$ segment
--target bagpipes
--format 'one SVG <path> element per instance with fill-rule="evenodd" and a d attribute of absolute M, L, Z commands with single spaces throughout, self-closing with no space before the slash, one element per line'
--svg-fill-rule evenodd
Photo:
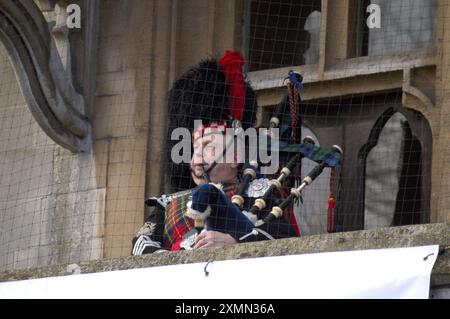
<path fill-rule="evenodd" d="M 193 219 L 198 233 L 202 231 L 205 226 L 209 230 L 215 230 L 229 234 L 239 242 L 267 239 L 274 239 L 271 235 L 259 228 L 263 225 L 282 217 L 283 211 L 295 201 L 302 199 L 302 191 L 313 183 L 322 172 L 328 167 L 331 171 L 331 178 L 330 183 L 334 182 L 336 170 L 341 164 L 343 153 L 342 149 L 337 145 L 327 148 L 316 146 L 312 138 L 307 137 L 299 144 L 301 133 L 299 126 L 301 122 L 299 109 L 300 99 L 299 91 L 303 89 L 302 76 L 290 70 L 288 78 L 288 103 L 282 103 L 278 106 L 270 120 L 268 136 L 271 136 L 271 131 L 282 126 L 285 113 L 288 104 L 290 109 L 290 129 L 287 136 L 284 140 L 286 153 L 289 157 L 286 165 L 282 167 L 278 176 L 270 181 L 270 186 L 263 195 L 256 199 L 249 212 L 252 214 L 256 214 L 264 210 L 269 212 L 265 216 L 254 223 L 243 212 L 245 193 L 251 182 L 257 178 L 259 163 L 255 161 L 245 165 L 243 169 L 243 176 L 237 192 L 230 200 L 222 191 L 220 186 L 209 183 L 194 189 L 191 200 L 188 204 L 187 216 Z M 301 181 L 300 186 L 291 188 L 288 196 L 277 205 L 272 207 L 268 207 L 268 202 L 275 190 L 285 189 L 286 182 L 300 164 L 303 158 L 307 158 L 318 164 L 302 179 L 297 176 L 293 178 Z M 330 184 L 330 190 L 328 217 L 328 232 L 334 231 L 334 218 L 335 198 L 333 188 Z"/>
<path fill-rule="evenodd" d="M 192 198 L 188 206 L 188 211 L 186 215 L 195 220 L 195 228 L 200 232 L 207 223 L 208 230 L 216 230 L 227 233 L 234 237 L 236 240 L 241 241 L 246 238 L 245 235 L 254 234 L 254 229 L 259 227 L 282 216 L 284 209 L 300 198 L 303 190 L 308 186 L 327 168 L 333 169 L 340 164 L 342 156 L 342 151 L 337 145 L 330 148 L 323 148 L 315 146 L 307 137 L 298 150 L 298 154 L 293 157 L 286 166 L 282 168 L 278 178 L 271 180 L 270 186 L 263 196 L 255 200 L 255 204 L 251 207 L 250 212 L 254 214 L 261 210 L 265 209 L 268 201 L 274 191 L 282 188 L 282 183 L 290 174 L 293 167 L 304 158 L 308 158 L 318 163 L 311 172 L 304 177 L 300 186 L 291 188 L 290 193 L 279 205 L 271 208 L 270 212 L 264 218 L 259 220 L 254 224 L 242 213 L 242 209 L 244 198 L 244 193 L 251 181 L 255 178 L 257 169 L 254 165 L 247 165 L 244 170 L 243 180 L 239 187 L 238 194 L 233 196 L 231 201 L 225 196 L 220 187 L 211 183 L 200 186 L 193 191 Z"/>

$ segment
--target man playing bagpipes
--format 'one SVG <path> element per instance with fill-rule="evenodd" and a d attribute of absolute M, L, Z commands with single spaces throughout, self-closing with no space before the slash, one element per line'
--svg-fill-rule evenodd
<path fill-rule="evenodd" d="M 238 243 L 300 236 L 292 210 L 292 201 L 300 197 L 300 191 L 292 190 L 298 197 L 288 193 L 280 185 L 303 155 L 299 155 L 284 167 L 278 179 L 270 181 L 260 177 L 256 160 L 241 166 L 243 155 L 228 138 L 227 131 L 250 128 L 255 121 L 256 107 L 256 99 L 255 94 L 249 84 L 245 82 L 242 72 L 244 61 L 239 53 L 227 51 L 224 57 L 218 62 L 211 60 L 204 61 L 183 75 L 173 86 L 169 94 L 169 127 L 167 155 L 171 154 L 174 144 L 170 133 L 177 128 L 186 128 L 193 133 L 193 155 L 190 163 L 177 164 L 172 161 L 167 162 L 167 173 L 171 190 L 187 189 L 172 194 L 148 199 L 145 203 L 156 208 L 133 240 L 132 255 L 138 255 L 158 252 L 221 247 Z M 194 127 L 194 120 L 201 120 L 202 126 Z M 319 174 L 327 164 L 325 163 L 314 174 Z M 309 184 L 315 176 L 307 180 Z"/>

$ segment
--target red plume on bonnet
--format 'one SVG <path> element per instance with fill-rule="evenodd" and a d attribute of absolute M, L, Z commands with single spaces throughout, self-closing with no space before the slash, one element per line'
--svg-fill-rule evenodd
<path fill-rule="evenodd" d="M 238 52 L 227 50 L 222 58 L 219 62 L 220 66 L 226 77 L 229 88 L 229 98 L 228 107 L 232 117 L 237 120 L 242 120 L 244 112 L 245 94 L 245 89 L 244 76 L 242 70 L 242 68 L 245 63 L 245 61 L 241 54 Z"/>

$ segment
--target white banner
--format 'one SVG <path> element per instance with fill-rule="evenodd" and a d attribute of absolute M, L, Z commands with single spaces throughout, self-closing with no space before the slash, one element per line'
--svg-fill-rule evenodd
<path fill-rule="evenodd" d="M 438 245 L 421 247 L 325 253 L 259 258 L 179 265 L 56 277 L 22 281 L 0 283 L 0 298 L 97 298 L 206 299 L 246 298 L 257 299 L 344 298 L 429 298 L 430 275 L 438 254 Z"/>

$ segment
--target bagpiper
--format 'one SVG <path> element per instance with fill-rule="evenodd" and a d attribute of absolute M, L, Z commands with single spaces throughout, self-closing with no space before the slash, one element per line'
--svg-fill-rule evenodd
<path fill-rule="evenodd" d="M 245 61 L 239 52 L 227 51 L 220 60 L 210 59 L 201 62 L 181 76 L 173 85 L 168 96 L 168 123 L 166 172 L 170 194 L 147 199 L 146 204 L 155 208 L 132 241 L 132 255 L 138 255 L 159 252 L 221 247 L 238 243 L 299 236 L 298 227 L 292 212 L 292 205 L 277 210 L 276 218 L 267 218 L 276 206 L 282 203 L 288 194 L 280 187 L 274 187 L 274 181 L 260 175 L 256 159 L 245 164 L 238 149 L 227 139 L 229 130 L 252 128 L 255 122 L 257 105 L 255 92 L 245 78 L 242 70 Z M 192 132 L 192 157 L 190 163 L 176 163 L 171 160 L 171 154 L 176 142 L 171 139 L 172 131 L 178 128 L 185 128 Z M 196 122 L 201 120 L 201 125 L 194 127 Z M 280 176 L 288 172 L 288 167 Z"/>

